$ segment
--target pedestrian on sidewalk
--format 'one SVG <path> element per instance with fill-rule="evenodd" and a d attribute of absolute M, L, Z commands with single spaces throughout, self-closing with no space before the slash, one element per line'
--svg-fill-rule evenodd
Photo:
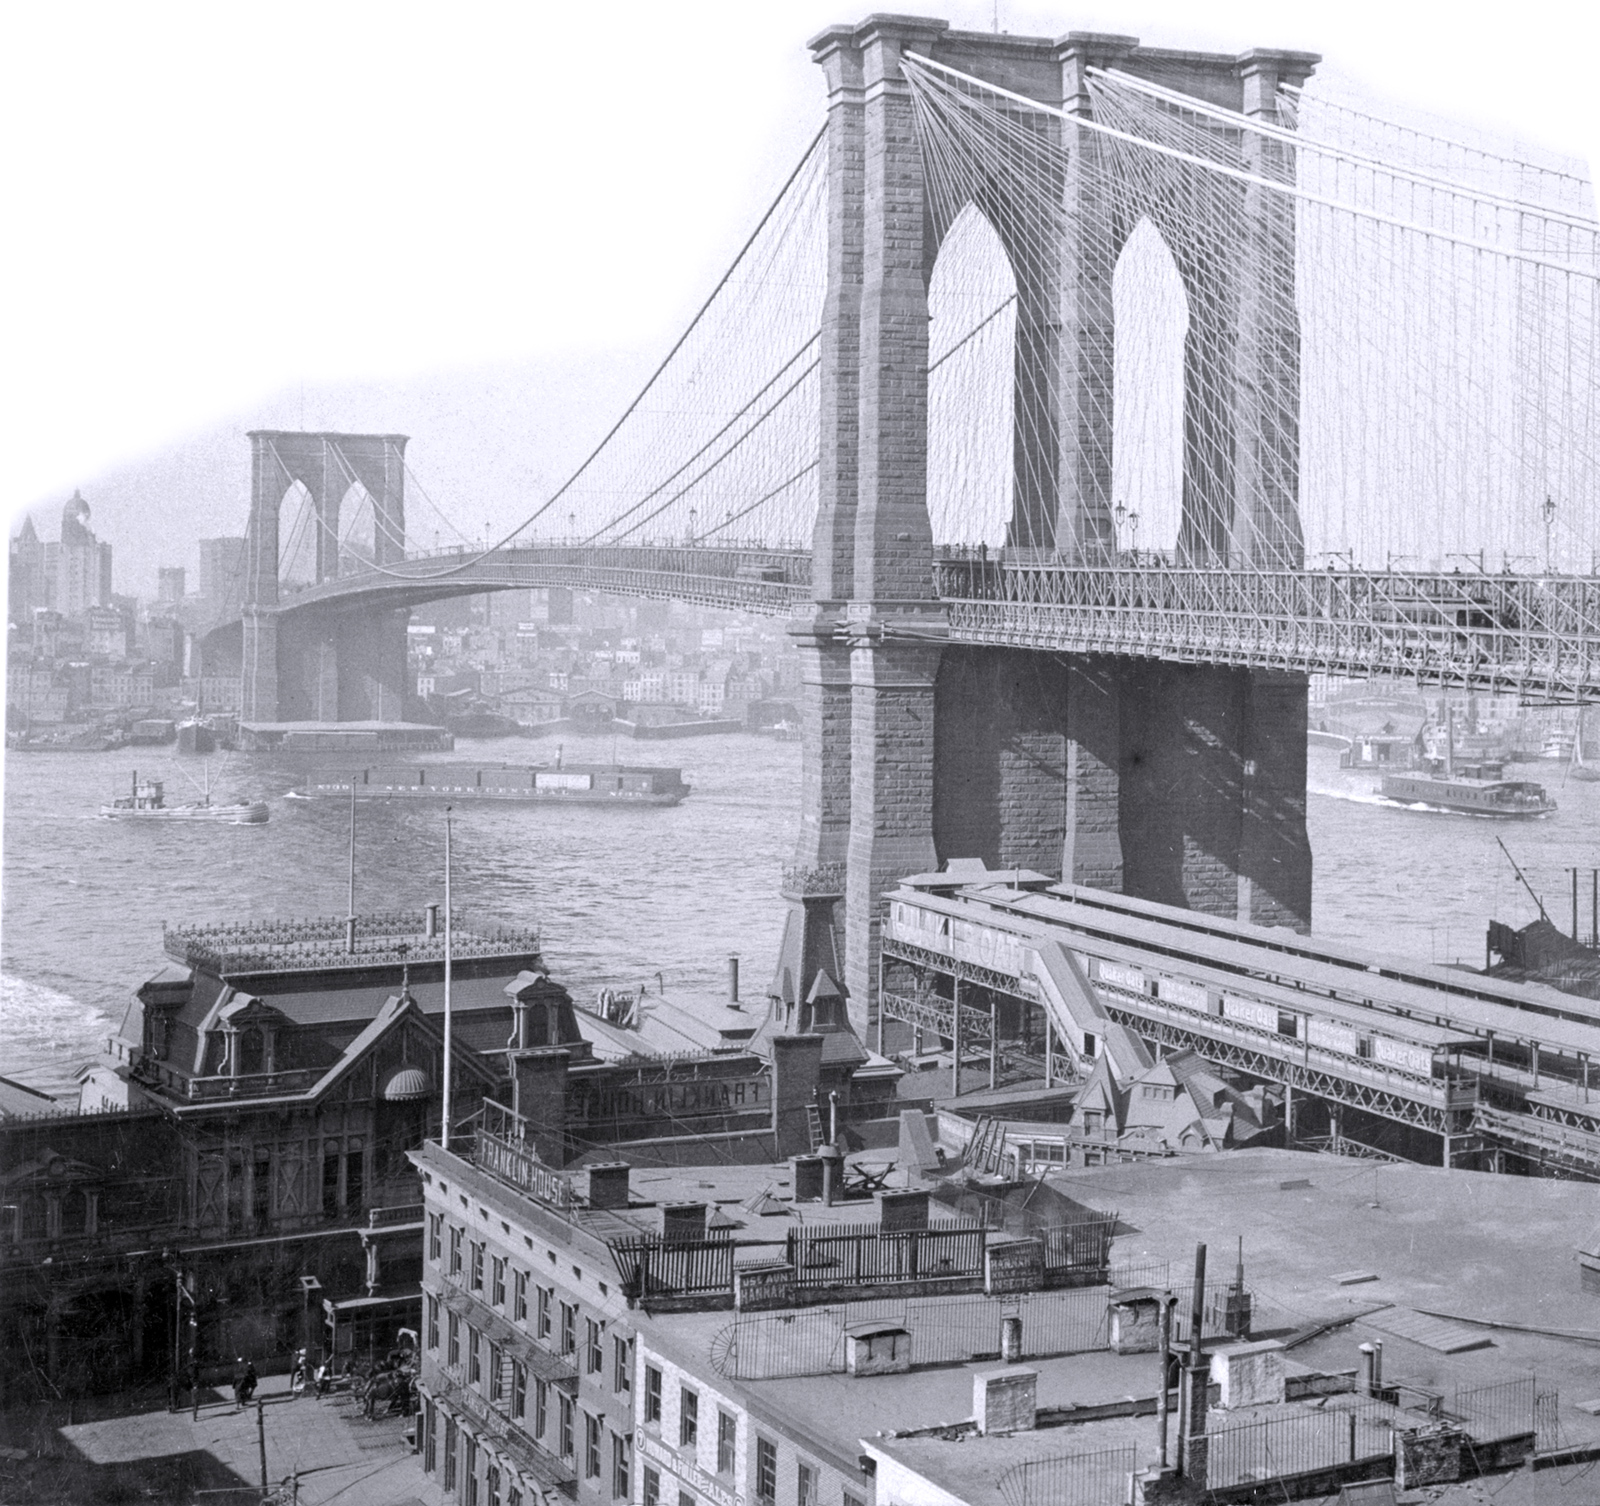
<path fill-rule="evenodd" d="M 234 1386 L 237 1406 L 242 1409 L 250 1403 L 258 1384 L 258 1377 L 253 1363 L 240 1357 L 237 1362 Z"/>

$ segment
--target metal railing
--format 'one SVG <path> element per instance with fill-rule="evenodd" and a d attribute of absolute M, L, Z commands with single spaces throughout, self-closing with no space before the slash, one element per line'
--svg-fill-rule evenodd
<path fill-rule="evenodd" d="M 181 1079 L 187 1097 L 192 1100 L 209 1100 L 234 1097 L 256 1097 L 305 1092 L 323 1075 L 326 1069 L 296 1068 L 279 1071 L 230 1075 L 214 1075 Z"/>
<path fill-rule="evenodd" d="M 785 865 L 781 873 L 781 889 L 783 893 L 801 897 L 842 897 L 846 890 L 847 864 L 834 862 L 808 866 L 798 865 Z"/>
<path fill-rule="evenodd" d="M 795 1310 L 778 1315 L 741 1315 L 713 1339 L 710 1350 L 713 1367 L 729 1379 L 758 1380 L 844 1373 L 846 1369 L 846 1328 L 869 1320 L 896 1324 L 910 1333 L 912 1366 L 960 1363 L 1000 1356 L 1002 1318 L 1019 1317 L 1024 1359 L 1102 1350 L 1109 1341 L 1108 1287 L 1098 1286 L 1062 1292 L 993 1297 L 910 1299 L 892 1298 Z"/>
<path fill-rule="evenodd" d="M 818 1226 L 789 1231 L 785 1243 L 796 1286 L 828 1286 L 841 1284 L 910 1282 L 982 1276 L 987 1233 L 979 1226 L 952 1223 L 890 1232 L 878 1226 Z"/>
<path fill-rule="evenodd" d="M 1393 1410 L 1379 1405 L 1360 1405 L 1346 1409 L 1309 1410 L 1208 1432 L 1207 1486 L 1213 1489 L 1304 1474 L 1393 1453 Z"/>
<path fill-rule="evenodd" d="M 1449 1412 L 1477 1442 L 1487 1443 L 1521 1434 L 1534 1433 L 1538 1450 L 1553 1448 L 1560 1443 L 1558 1390 L 1550 1386 L 1541 1387 L 1536 1375 L 1526 1375 L 1503 1382 L 1471 1388 L 1456 1387 Z"/>
<path fill-rule="evenodd" d="M 468 550 L 411 555 L 382 571 L 367 569 L 327 579 L 291 592 L 280 586 L 281 607 L 299 607 L 362 596 L 401 596 L 422 599 L 432 595 L 463 594 L 463 587 L 532 588 L 560 585 L 719 604 L 736 604 L 755 611 L 783 614 L 809 599 L 812 570 L 810 550 L 797 546 L 720 545 L 713 543 L 582 544 L 576 541 L 507 546 L 481 559 Z"/>
<path fill-rule="evenodd" d="M 1385 672 L 1470 687 L 1516 689 L 1566 698 L 1600 692 L 1600 578 L 1353 570 L 1285 571 L 1122 562 L 1075 566 L 1058 562 L 946 557 L 935 563 L 935 592 L 947 605 L 953 640 L 1360 676 Z"/>
<path fill-rule="evenodd" d="M 1006 1506 L 1099 1506 L 1128 1499 L 1129 1479 L 1138 1468 L 1138 1449 L 1134 1444 L 1121 1448 L 1074 1455 L 1063 1455 L 1027 1461 L 1008 1470 L 998 1479 L 998 1488 Z"/>
<path fill-rule="evenodd" d="M 436 935 L 428 936 L 425 912 L 398 911 L 357 917 L 355 951 L 347 950 L 347 920 L 343 917 L 322 917 L 230 925 L 163 927 L 163 948 L 167 956 L 180 963 L 221 974 L 259 970 L 290 971 L 354 965 L 441 962 L 445 953 L 442 923 Z M 454 957 L 537 955 L 540 949 L 539 931 L 521 928 L 474 929 L 460 912 L 451 913 L 452 949 Z"/>
<path fill-rule="evenodd" d="M 625 1291 L 643 1301 L 664 1297 L 723 1297 L 732 1295 L 735 1246 L 728 1240 L 669 1241 L 658 1235 L 646 1235 L 609 1241 L 611 1253 Z"/>

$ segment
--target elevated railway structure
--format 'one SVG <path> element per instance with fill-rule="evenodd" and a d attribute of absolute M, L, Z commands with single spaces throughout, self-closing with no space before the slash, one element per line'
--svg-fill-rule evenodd
<path fill-rule="evenodd" d="M 1263 928 L 1031 875 L 991 873 L 974 882 L 945 872 L 913 877 L 892 893 L 882 939 L 881 1017 L 943 1036 L 954 1046 L 1001 1048 L 1000 1037 L 1044 1038 L 1047 1076 L 1085 1075 L 1104 1054 L 1120 1077 L 1128 1075 L 1114 1057 L 1123 1031 L 1159 1052 L 1189 1049 L 1232 1074 L 1282 1087 L 1290 1130 L 1324 1120 L 1335 1144 L 1365 1115 L 1409 1131 L 1392 1137 L 1414 1156 L 1431 1146 L 1442 1163 L 1600 1179 L 1600 1077 L 1592 1066 L 1600 1045 L 1600 1003 L 1535 985 L 1501 982 L 1462 970 L 1394 961 L 1277 928 Z"/>

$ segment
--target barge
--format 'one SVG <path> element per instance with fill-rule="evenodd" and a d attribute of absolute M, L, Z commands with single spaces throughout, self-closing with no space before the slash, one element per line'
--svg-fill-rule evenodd
<path fill-rule="evenodd" d="M 325 776 L 309 782 L 304 793 L 313 796 L 349 796 L 353 785 L 357 798 L 436 798 L 664 806 L 678 805 L 691 791 L 678 768 L 580 764 L 536 765 L 447 764 L 367 767 L 341 776 Z"/>

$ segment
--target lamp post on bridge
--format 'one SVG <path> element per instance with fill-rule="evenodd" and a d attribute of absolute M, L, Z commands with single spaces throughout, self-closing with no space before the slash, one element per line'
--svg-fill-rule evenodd
<path fill-rule="evenodd" d="M 1553 527 L 1556 511 L 1556 505 L 1551 495 L 1547 494 L 1543 506 L 1543 515 L 1545 531 L 1545 575 L 1551 575 L 1553 567 Z"/>
<path fill-rule="evenodd" d="M 1128 532 L 1128 541 L 1127 552 L 1132 558 L 1132 562 L 1137 566 L 1137 530 L 1139 522 L 1139 514 L 1136 510 L 1130 511 L 1123 502 L 1118 502 L 1114 510 L 1119 551 L 1122 547 L 1123 530 L 1126 524 Z"/>

